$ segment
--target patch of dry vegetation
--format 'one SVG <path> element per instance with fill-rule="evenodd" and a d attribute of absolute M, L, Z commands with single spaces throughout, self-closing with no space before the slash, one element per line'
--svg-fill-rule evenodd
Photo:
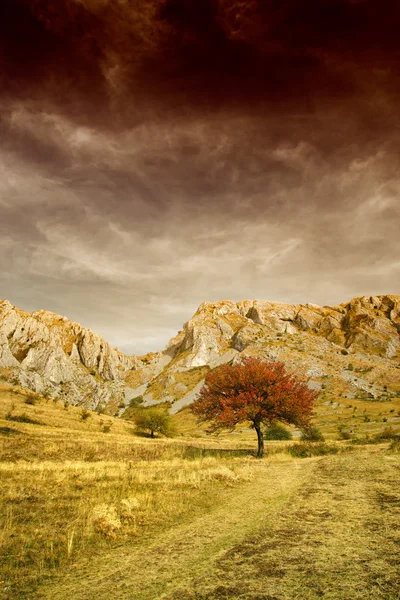
<path fill-rule="evenodd" d="M 252 461 L 248 451 L 235 450 L 235 444 L 227 448 L 223 438 L 210 440 L 199 446 L 189 440 L 151 440 L 134 437 L 132 426 L 128 423 L 86 411 L 44 399 L 8 386 L 2 387 L 0 412 L 1 484 L 0 514 L 2 523 L 0 543 L 2 570 L 0 580 L 0 596 L 13 599 L 32 597 L 39 582 L 51 574 L 87 556 L 109 552 L 113 547 L 147 537 L 155 531 L 169 527 L 181 520 L 198 514 L 217 503 L 220 491 L 252 479 Z M 9 414 L 20 416 L 24 414 L 41 421 L 42 425 L 6 420 Z M 111 427 L 104 434 L 104 422 Z"/>

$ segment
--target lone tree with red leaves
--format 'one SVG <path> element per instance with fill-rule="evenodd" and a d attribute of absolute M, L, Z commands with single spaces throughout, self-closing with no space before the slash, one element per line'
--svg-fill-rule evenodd
<path fill-rule="evenodd" d="M 257 457 L 262 457 L 264 453 L 263 425 L 269 425 L 277 421 L 304 427 L 309 424 L 313 411 L 313 405 L 318 393 L 310 389 L 305 382 L 287 372 L 283 363 L 265 361 L 258 358 L 249 357 L 237 364 L 220 366 L 207 374 L 204 384 L 191 408 L 193 413 L 197 416 L 200 422 L 211 422 L 211 432 L 223 429 L 233 429 L 238 423 L 250 421 L 257 433 L 258 443 Z"/>

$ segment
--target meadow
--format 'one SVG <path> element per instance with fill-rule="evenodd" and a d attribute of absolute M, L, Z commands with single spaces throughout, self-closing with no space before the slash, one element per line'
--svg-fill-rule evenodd
<path fill-rule="evenodd" d="M 151 440 L 136 433 L 133 423 L 42 398 L 2 383 L 0 390 L 1 563 L 0 598 L 18 600 L 24 598 L 94 599 L 100 597 L 120 599 L 221 600 L 225 598 L 259 599 L 370 598 L 394 599 L 399 597 L 399 535 L 396 530 L 400 507 L 399 442 L 394 440 L 358 440 L 329 440 L 326 444 L 303 446 L 295 442 L 268 442 L 265 459 L 255 460 L 255 433 L 244 427 L 231 434 L 210 436 L 197 427 L 186 410 L 176 416 L 177 437 Z"/>

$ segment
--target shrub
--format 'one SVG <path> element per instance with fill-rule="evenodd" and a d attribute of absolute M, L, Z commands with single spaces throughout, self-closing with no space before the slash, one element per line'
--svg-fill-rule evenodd
<path fill-rule="evenodd" d="M 129 402 L 129 407 L 132 408 L 137 408 L 143 404 L 143 396 L 138 396 L 134 398 L 132 398 Z"/>
<path fill-rule="evenodd" d="M 116 532 L 121 529 L 121 522 L 120 517 L 114 505 L 101 504 L 94 507 L 91 516 L 92 523 L 96 532 L 112 538 L 116 538 Z"/>
<path fill-rule="evenodd" d="M 287 448 L 287 451 L 293 456 L 297 458 L 305 458 L 330 454 L 335 454 L 339 452 L 339 448 L 335 446 L 329 445 L 325 443 L 303 443 L 299 444 L 295 444 Z"/>
<path fill-rule="evenodd" d="M 349 363 L 347 367 L 347 370 L 352 371 L 354 371 L 354 365 L 351 363 Z"/>
<path fill-rule="evenodd" d="M 37 400 L 34 396 L 28 395 L 25 400 L 25 404 L 30 405 L 35 405 L 37 401 Z"/>
<path fill-rule="evenodd" d="M 400 434 L 395 432 L 391 427 L 387 427 L 380 433 L 375 436 L 375 439 L 378 441 L 395 440 L 399 440 L 400 442 Z"/>
<path fill-rule="evenodd" d="M 322 433 L 319 428 L 313 425 L 308 426 L 310 427 L 303 428 L 301 435 L 301 441 L 308 442 L 322 442 L 324 441 L 324 437 Z"/>
<path fill-rule="evenodd" d="M 397 439 L 392 441 L 390 446 L 389 449 L 392 452 L 400 453 L 400 439 Z"/>
<path fill-rule="evenodd" d="M 342 355 L 347 355 L 349 354 L 347 350 L 346 349 L 342 349 L 341 352 Z"/>
<path fill-rule="evenodd" d="M 113 424 L 112 422 L 108 422 L 104 424 L 102 428 L 103 433 L 109 433 L 111 430 Z"/>
<path fill-rule="evenodd" d="M 292 435 L 290 431 L 282 425 L 278 423 L 273 423 L 270 427 L 265 430 L 264 436 L 265 440 L 292 440 Z"/>
<path fill-rule="evenodd" d="M 83 408 L 80 415 L 82 421 L 86 421 L 90 416 L 90 411 L 89 411 L 85 408 Z"/>

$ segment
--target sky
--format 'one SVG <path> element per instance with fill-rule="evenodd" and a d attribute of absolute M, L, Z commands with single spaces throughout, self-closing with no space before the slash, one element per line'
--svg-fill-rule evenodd
<path fill-rule="evenodd" d="M 400 3 L 394 0 L 105 0 L 0 0 L 0 296 L 25 310 L 46 309 L 66 316 L 98 332 L 124 352 L 141 354 L 162 349 L 203 301 L 255 299 L 296 303 L 338 304 L 360 295 L 400 293 Z"/>

